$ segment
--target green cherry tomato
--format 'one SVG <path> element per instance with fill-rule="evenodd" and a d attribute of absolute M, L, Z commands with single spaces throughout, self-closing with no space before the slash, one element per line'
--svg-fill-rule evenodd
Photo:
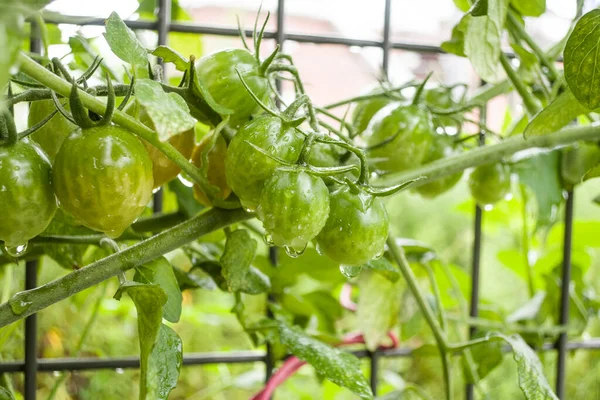
<path fill-rule="evenodd" d="M 561 176 L 564 184 L 569 189 L 587 179 L 597 176 L 598 171 L 595 167 L 600 164 L 600 147 L 595 143 L 591 143 L 581 142 L 562 150 L 561 157 Z"/>
<path fill-rule="evenodd" d="M 256 210 L 265 181 L 271 176 L 280 165 L 277 161 L 270 158 L 253 147 L 249 143 L 262 149 L 271 155 L 289 162 L 295 162 L 300 153 L 304 139 L 295 129 L 285 125 L 280 118 L 268 115 L 262 115 L 243 126 L 236 134 L 229 144 L 225 164 L 227 183 L 240 200 L 242 206 L 249 210 Z"/>
<path fill-rule="evenodd" d="M 444 110 L 453 109 L 460 105 L 454 100 L 451 88 L 440 86 L 426 90 L 424 94 L 424 100 L 426 105 L 435 109 Z M 459 128 L 461 122 L 462 116 L 461 114 L 453 114 L 452 116 L 446 115 L 435 115 L 433 119 L 434 125 L 439 127 L 456 129 Z"/>
<path fill-rule="evenodd" d="M 148 142 L 142 141 L 152 161 L 153 169 L 154 188 L 160 187 L 172 180 L 181 172 L 181 168 L 174 163 L 159 150 Z M 195 134 L 193 127 L 192 129 L 175 135 L 169 138 L 168 142 L 185 157 L 189 159 L 194 148 Z M 140 122 L 152 129 L 155 130 L 154 124 L 145 110 L 145 108 L 141 108 L 139 115 Z"/>
<path fill-rule="evenodd" d="M 88 129 L 76 130 L 64 142 L 56 158 L 53 171 L 53 177 L 57 196 L 61 207 L 83 225 L 105 233 L 111 237 L 118 237 L 141 213 L 151 199 L 153 186 L 152 163 L 144 146 L 131 132 L 116 126 L 100 126 Z"/>
<path fill-rule="evenodd" d="M 37 143 L 45 152 L 52 162 L 54 160 L 64 140 L 77 126 L 72 123 L 61 114 L 57 113 L 45 124 L 40 128 L 30 135 L 31 139 Z M 56 110 L 53 100 L 42 100 L 33 102 L 30 105 L 28 117 L 28 126 L 31 127 L 42 121 L 49 115 Z M 62 105 L 66 110 L 70 110 L 68 103 Z"/>
<path fill-rule="evenodd" d="M 394 101 L 394 100 L 388 97 L 383 96 L 381 97 L 358 101 L 352 115 L 352 125 L 355 129 L 355 133 L 360 135 L 365 131 L 369 123 L 375 114 L 381 109 Z M 373 93 L 375 91 L 379 91 L 382 89 L 378 88 L 368 92 L 367 94 Z"/>
<path fill-rule="evenodd" d="M 289 254 L 293 256 L 303 252 L 307 245 L 323 228 L 329 214 L 329 191 L 321 178 L 313 176 L 306 172 L 299 170 L 292 171 L 286 170 L 279 170 L 265 183 L 257 210 L 257 217 L 262 221 L 270 242 L 278 246 L 284 246 Z"/>
<path fill-rule="evenodd" d="M 308 156 L 307 162 L 311 165 L 317 167 L 331 167 L 340 165 L 340 159 L 342 152 L 340 147 L 333 145 L 324 143 L 320 143 L 316 142 L 318 143 L 314 143 Z"/>
<path fill-rule="evenodd" d="M 363 135 L 368 149 L 367 154 L 373 167 L 377 170 L 384 172 L 399 172 L 415 168 L 422 164 L 432 143 L 435 133 L 431 117 L 428 111 L 418 106 L 393 103 L 381 109 L 373 118 Z"/>
<path fill-rule="evenodd" d="M 31 141 L 24 139 L 15 144 L 0 147 L 0 204 L 2 208 L 0 220 L 0 241 L 3 241 L 9 253 L 16 253 L 10 249 L 26 246 L 29 240 L 44 231 L 52 219 L 57 209 L 57 204 L 51 178 L 51 165 L 45 154 L 36 144 Z"/>
<path fill-rule="evenodd" d="M 445 134 L 437 134 L 434 139 L 432 146 L 424 161 L 425 164 L 456 154 L 458 152 L 455 146 L 453 137 Z M 456 185 L 462 176 L 462 172 L 442 178 L 436 180 L 421 186 L 419 186 L 414 190 L 422 196 L 428 198 L 433 198 L 445 192 Z"/>
<path fill-rule="evenodd" d="M 509 167 L 501 163 L 495 164 L 488 164 L 477 167 L 472 171 L 468 182 L 470 191 L 472 196 L 480 206 L 491 205 L 503 199 L 509 194 L 511 187 L 511 175 Z"/>
<path fill-rule="evenodd" d="M 198 78 L 218 104 L 233 111 L 229 121 L 232 126 L 238 126 L 248 121 L 250 116 L 260 112 L 260 108 L 248 93 L 238 76 L 236 70 L 240 72 L 244 80 L 255 95 L 264 102 L 268 102 L 269 87 L 267 78 L 260 72 L 258 60 L 247 49 L 226 49 L 204 56 L 196 62 L 196 70 Z"/>
<path fill-rule="evenodd" d="M 356 194 L 352 193 L 346 186 L 330 194 L 330 211 L 326 224 L 317 237 L 318 250 L 338 263 L 348 265 L 361 265 L 382 254 L 388 234 L 389 222 L 385 207 L 380 198 L 371 196 L 363 192 Z"/>
<path fill-rule="evenodd" d="M 225 159 L 227 152 L 227 144 L 224 138 L 220 135 L 212 148 L 207 149 L 211 142 L 211 137 L 207 134 L 194 150 L 192 156 L 191 160 L 193 164 L 205 172 L 209 183 L 217 187 L 219 191 L 216 195 L 219 199 L 224 200 L 231 194 L 231 188 L 228 186 L 225 173 Z M 208 196 L 204 192 L 198 184 L 193 185 L 193 193 L 196 200 L 201 204 L 207 207 L 211 207 L 212 203 Z M 208 163 L 205 169 L 204 162 L 205 155 Z"/>

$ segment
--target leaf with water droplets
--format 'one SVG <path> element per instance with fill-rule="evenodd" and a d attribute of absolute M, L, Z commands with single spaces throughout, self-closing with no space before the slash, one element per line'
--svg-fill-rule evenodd
<path fill-rule="evenodd" d="M 148 399 L 166 400 L 170 392 L 176 386 L 183 359 L 182 348 L 182 340 L 172 329 L 165 325 L 161 324 L 156 342 L 149 359 L 148 380 Z"/>
<path fill-rule="evenodd" d="M 190 114 L 188 106 L 182 97 L 175 93 L 166 93 L 159 82 L 156 82 L 149 79 L 138 79 L 135 83 L 135 92 L 136 98 L 146 109 L 153 123 L 159 138 L 163 142 L 168 140 L 172 136 L 191 129 L 195 126 L 196 121 Z"/>
<path fill-rule="evenodd" d="M 278 319 L 278 328 L 281 342 L 286 346 L 290 352 L 300 359 L 312 365 L 318 373 L 338 385 L 348 388 L 356 394 L 362 399 L 373 399 L 373 395 L 367 379 L 363 374 L 360 367 L 360 362 L 357 357 L 351 354 L 332 347 L 318 340 L 307 335 L 303 330 L 296 326 L 291 326 L 282 319 Z"/>

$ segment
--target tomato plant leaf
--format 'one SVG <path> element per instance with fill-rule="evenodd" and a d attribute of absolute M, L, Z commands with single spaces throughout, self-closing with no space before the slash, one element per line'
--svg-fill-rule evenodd
<path fill-rule="evenodd" d="M 506 317 L 505 321 L 508 323 L 513 323 L 522 321 L 533 320 L 537 317 L 540 311 L 546 297 L 546 292 L 542 291 L 537 291 L 533 297 L 532 297 Z"/>
<path fill-rule="evenodd" d="M 15 398 L 13 394 L 7 388 L 0 386 L 0 400 L 15 400 Z"/>
<path fill-rule="evenodd" d="M 590 111 L 577 100 L 569 88 L 566 88 L 565 91 L 556 98 L 545 108 L 537 114 L 533 118 L 526 128 L 524 134 L 525 137 L 542 135 L 554 132 L 564 127 L 574 120 L 578 116 Z"/>
<path fill-rule="evenodd" d="M 546 0 L 510 0 L 510 3 L 513 8 L 518 11 L 520 15 L 524 16 L 537 17 L 544 13 L 546 10 Z"/>
<path fill-rule="evenodd" d="M 458 9 L 464 12 L 468 11 L 471 6 L 469 0 L 453 0 L 454 3 Z"/>
<path fill-rule="evenodd" d="M 542 153 L 519 162 L 514 165 L 514 170 L 519 176 L 520 183 L 529 187 L 535 196 L 537 203 L 537 220 L 536 229 L 545 228 L 549 227 L 555 222 L 559 205 L 563 202 L 562 186 L 559 172 L 560 158 L 560 152 L 554 151 L 547 153 Z"/>
<path fill-rule="evenodd" d="M 361 321 L 362 331 L 364 336 L 367 349 L 374 351 L 386 337 L 388 332 L 397 322 L 401 304 L 401 291 L 398 282 L 394 283 L 374 271 L 366 271 L 361 276 L 359 283 L 360 295 L 357 310 L 357 319 Z"/>
<path fill-rule="evenodd" d="M 227 282 L 230 291 L 238 291 L 243 287 L 245 279 L 249 272 L 257 247 L 257 242 L 252 238 L 247 230 L 239 229 L 228 233 L 225 248 L 220 260 L 222 267 L 222 273 Z"/>
<path fill-rule="evenodd" d="M 175 50 L 167 46 L 159 46 L 150 53 L 154 55 L 163 59 L 163 61 L 169 63 L 173 63 L 178 71 L 186 71 L 188 67 L 188 61 L 185 57 Z"/>
<path fill-rule="evenodd" d="M 172 267 L 168 260 L 163 256 L 149 263 L 135 268 L 137 269 L 133 279 L 137 282 L 157 285 L 167 294 L 167 301 L 163 307 L 163 316 L 167 321 L 175 323 L 179 321 L 181 313 L 182 303 L 182 295 Z"/>
<path fill-rule="evenodd" d="M 518 375 L 519 385 L 527 400 L 559 400 L 552 390 L 544 374 L 542 365 L 537 355 L 522 338 L 518 335 L 505 336 L 507 335 L 499 335 L 512 347 L 514 360 L 516 361 L 518 368 Z"/>
<path fill-rule="evenodd" d="M 477 378 L 482 379 L 498 366 L 503 361 L 503 355 L 502 342 L 498 341 L 491 341 L 471 348 L 471 355 L 477 366 Z"/>
<path fill-rule="evenodd" d="M 145 400 L 148 388 L 148 371 L 150 355 L 155 344 L 162 320 L 162 307 L 167 301 L 167 296 L 163 290 L 157 285 L 152 285 L 142 284 L 135 282 L 127 282 L 120 286 L 114 297 L 119 301 L 123 293 L 127 293 L 133 301 L 136 307 L 138 318 L 138 331 L 140 346 L 140 363 L 139 400 Z"/>
<path fill-rule="evenodd" d="M 149 78 L 148 67 L 148 58 L 146 50 L 137 38 L 134 33 L 123 21 L 116 12 L 112 12 L 106 22 L 106 32 L 103 34 L 113 53 L 122 60 L 132 65 L 134 74 L 137 79 Z"/>
<path fill-rule="evenodd" d="M 391 262 L 386 258 L 382 257 L 382 258 L 369 261 L 368 263 L 363 265 L 363 268 L 371 269 L 387 279 L 392 282 L 396 282 L 401 277 L 400 272 L 396 265 Z"/>
<path fill-rule="evenodd" d="M 464 45 L 465 33 L 468 29 L 469 23 L 472 18 L 471 14 L 465 14 L 461 19 L 453 28 L 451 36 L 451 39 L 446 41 L 441 44 L 441 47 L 445 52 L 457 55 L 462 57 L 466 57 L 464 49 Z"/>
<path fill-rule="evenodd" d="M 138 79 L 135 83 L 135 92 L 136 98 L 146 109 L 156 129 L 158 136 L 161 141 L 166 141 L 172 136 L 185 131 L 192 129 L 197 121 L 190 115 L 188 106 L 182 97 L 175 93 L 166 93 L 162 88 L 160 83 L 147 79 Z"/>
<path fill-rule="evenodd" d="M 148 390 L 147 399 L 166 400 L 170 392 L 177 384 L 183 359 L 183 351 L 182 340 L 172 329 L 165 325 L 161 324 L 155 346 L 150 355 L 148 371 Z"/>
<path fill-rule="evenodd" d="M 212 278 L 206 277 L 201 277 L 191 272 L 186 272 L 173 266 L 173 270 L 179 286 L 181 291 L 192 289 L 198 289 L 215 290 L 217 286 Z"/>
<path fill-rule="evenodd" d="M 594 109 L 600 107 L 600 64 L 598 58 L 598 54 L 600 51 L 600 9 L 595 9 L 585 14 L 577 23 L 566 44 L 564 52 L 564 72 L 566 81 L 574 96 L 585 106 L 590 109 Z"/>
<path fill-rule="evenodd" d="M 332 347 L 320 341 L 309 336 L 297 326 L 291 326 L 282 319 L 278 319 L 278 328 L 281 342 L 288 348 L 290 352 L 300 359 L 312 365 L 318 373 L 338 385 L 350 389 L 362 399 L 373 399 L 373 395 L 370 388 L 368 381 L 362 373 L 360 366 L 360 362 L 357 357 L 351 354 Z"/>

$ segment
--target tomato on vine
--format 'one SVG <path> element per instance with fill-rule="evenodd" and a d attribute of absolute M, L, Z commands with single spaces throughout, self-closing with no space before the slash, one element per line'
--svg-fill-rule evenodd
<path fill-rule="evenodd" d="M 383 254 L 385 244 L 388 234 L 389 222 L 386 210 L 382 200 L 362 191 L 355 193 L 348 186 L 343 186 L 330 194 L 330 209 L 329 216 L 325 225 L 317 237 L 318 250 L 340 264 L 351 265 L 361 265 Z"/>
<path fill-rule="evenodd" d="M 181 172 L 181 168 L 173 162 L 154 146 L 147 142 L 143 141 L 152 163 L 154 186 L 155 188 L 160 187 L 172 180 Z M 193 129 L 171 136 L 167 141 L 185 157 L 189 159 L 194 148 L 195 133 Z M 150 118 L 146 110 L 142 107 L 139 114 L 139 121 L 153 130 L 155 129 L 154 124 Z"/>
<path fill-rule="evenodd" d="M 308 244 L 321 230 L 325 224 L 329 213 L 329 192 L 323 180 L 302 170 L 289 170 L 283 169 L 275 172 L 271 178 L 266 181 L 257 210 L 257 218 L 263 222 L 267 237 L 267 241 L 275 245 L 285 247 L 289 255 L 294 256 L 302 253 Z"/>
<path fill-rule="evenodd" d="M 476 167 L 471 173 L 468 183 L 470 191 L 472 196 L 479 205 L 484 206 L 494 204 L 503 199 L 510 193 L 511 185 L 511 173 L 509 167 L 501 162 L 494 164 L 487 164 Z"/>
<path fill-rule="evenodd" d="M 284 122 L 281 118 L 270 115 L 262 115 L 249 122 L 241 128 L 230 142 L 225 161 L 225 168 L 228 185 L 239 198 L 241 203 L 246 209 L 255 210 L 258 205 L 265 181 L 271 177 L 280 164 L 257 149 L 257 147 L 263 150 L 272 156 L 288 162 L 295 162 L 299 156 L 303 143 L 303 138 L 295 129 Z"/>
<path fill-rule="evenodd" d="M 245 49 L 226 49 L 205 56 L 198 60 L 195 67 L 197 76 L 200 82 L 206 89 L 217 103 L 234 112 L 230 117 L 230 124 L 238 126 L 248 121 L 250 116 L 259 112 L 260 108 L 244 87 L 238 75 L 238 70 L 252 91 L 262 102 L 268 102 L 269 96 L 269 84 L 266 76 L 266 72 L 257 59 L 251 52 Z"/>
<path fill-rule="evenodd" d="M 214 145 L 210 148 L 212 137 L 207 134 L 195 148 L 192 154 L 191 160 L 194 165 L 205 171 L 208 182 L 219 189 L 216 195 L 219 199 L 224 200 L 231 194 L 231 188 L 228 186 L 225 171 L 225 160 L 227 152 L 227 144 L 224 138 L 220 134 L 217 139 Z M 197 183 L 193 188 L 194 198 L 201 204 L 210 208 L 213 204 L 207 195 Z M 205 158 L 207 161 L 207 166 L 204 165 Z"/>
<path fill-rule="evenodd" d="M 376 170 L 388 173 L 399 172 L 415 168 L 422 164 L 434 139 L 435 131 L 430 113 L 422 107 L 417 105 L 407 105 L 396 103 L 392 103 L 378 111 L 369 124 L 363 135 L 367 148 L 367 154 L 371 164 Z"/>
<path fill-rule="evenodd" d="M 395 101 L 395 100 L 387 96 L 383 96 L 358 101 L 352 113 L 352 125 L 355 130 L 355 134 L 360 135 L 366 130 L 369 123 L 375 114 L 382 108 Z M 380 92 L 381 88 L 376 88 L 366 93 L 371 94 L 375 92 Z"/>
<path fill-rule="evenodd" d="M 60 113 L 56 113 L 52 118 L 37 130 L 30 135 L 31 139 L 37 143 L 48 156 L 52 162 L 55 158 L 64 140 L 77 126 L 71 122 Z M 28 126 L 31 127 L 39 123 L 57 109 L 52 100 L 41 100 L 30 103 L 28 118 Z M 64 105 L 66 110 L 70 110 L 68 103 Z"/>
<path fill-rule="evenodd" d="M 431 149 L 424 160 L 424 164 L 425 164 L 453 155 L 458 153 L 454 139 L 452 136 L 445 134 L 437 134 L 434 138 Z M 429 183 L 419 186 L 414 190 L 422 196 L 428 198 L 433 198 L 445 192 L 455 186 L 462 176 L 462 171 L 456 174 L 437 179 Z"/>
<path fill-rule="evenodd" d="M 28 139 L 23 139 L 14 144 L 0 146 L 0 203 L 2 207 L 2 216 L 0 220 L 0 238 L 9 253 L 15 256 L 24 251 L 28 241 L 45 230 L 56 212 L 57 204 L 51 177 L 51 166 L 47 157 L 37 145 Z"/>
<path fill-rule="evenodd" d="M 153 186 L 152 163 L 144 146 L 132 133 L 125 129 L 115 126 L 103 125 L 90 128 L 76 130 L 66 139 L 56 157 L 53 172 L 53 178 L 60 206 L 74 217 L 82 225 L 105 233 L 111 237 L 118 237 L 141 213 L 151 199 Z"/>

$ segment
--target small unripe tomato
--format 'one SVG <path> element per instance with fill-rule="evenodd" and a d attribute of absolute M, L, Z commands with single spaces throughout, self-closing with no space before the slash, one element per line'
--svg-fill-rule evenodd
<path fill-rule="evenodd" d="M 352 114 L 352 125 L 355 130 L 355 134 L 361 135 L 366 129 L 369 123 L 377 112 L 381 109 L 394 101 L 391 97 L 383 96 L 357 102 Z M 369 93 L 382 90 L 379 88 L 369 91 Z"/>
<path fill-rule="evenodd" d="M 321 230 L 325 224 L 329 213 L 329 191 L 321 178 L 313 176 L 306 172 L 299 170 L 292 171 L 288 170 L 279 170 L 265 183 L 257 210 L 258 219 L 262 221 L 267 234 L 274 245 L 285 247 L 288 253 L 292 256 L 303 252 L 307 245 Z"/>
<path fill-rule="evenodd" d="M 459 173 L 441 178 L 420 186 L 419 186 L 414 190 L 422 196 L 428 198 L 433 198 L 447 191 L 456 185 L 462 176 L 462 171 Z M 428 154 L 425 158 L 424 163 L 425 164 L 453 155 L 458 152 L 454 143 L 453 137 L 445 134 L 437 134 L 434 139 L 432 146 Z"/>
<path fill-rule="evenodd" d="M 52 162 L 55 158 L 64 140 L 77 126 L 72 123 L 60 113 L 56 113 L 49 121 L 40 128 L 31 134 L 30 138 L 37 143 L 48 156 Z M 42 121 L 49 115 L 57 109 L 52 100 L 41 100 L 30 103 L 28 118 L 28 126 L 31 127 Z M 63 107 L 69 112 L 70 109 L 68 102 Z"/>
<path fill-rule="evenodd" d="M 343 187 L 330 194 L 330 211 L 326 224 L 317 237 L 318 250 L 340 264 L 351 265 L 361 265 L 383 254 L 385 243 L 388 237 L 389 221 L 385 207 L 381 199 L 362 192 L 355 194 L 351 192 L 349 188 Z"/>
<path fill-rule="evenodd" d="M 281 164 L 270 158 L 249 144 L 259 147 L 267 153 L 288 162 L 295 162 L 299 156 L 304 139 L 295 129 L 283 123 L 280 118 L 269 115 L 262 115 L 244 125 L 234 136 L 229 145 L 225 162 L 227 181 L 228 185 L 238 197 L 243 207 L 252 211 L 256 209 L 265 182 Z"/>
<path fill-rule="evenodd" d="M 429 150 L 435 134 L 431 116 L 428 111 L 421 107 L 413 105 L 405 105 L 397 103 L 393 103 L 378 111 L 369 124 L 363 135 L 368 148 L 367 155 L 372 166 L 377 170 L 385 172 L 399 172 L 416 168 L 422 164 Z"/>
<path fill-rule="evenodd" d="M 209 54 L 198 60 L 195 66 L 198 78 L 206 88 L 215 101 L 220 105 L 234 111 L 230 118 L 230 124 L 235 127 L 247 122 L 251 115 L 259 113 L 261 109 L 249 94 L 237 74 L 236 70 L 240 72 L 244 80 L 255 95 L 264 102 L 268 102 L 269 87 L 267 78 L 260 72 L 258 60 L 247 49 L 226 49 Z"/>
<path fill-rule="evenodd" d="M 208 147 L 211 142 L 211 136 L 205 136 L 201 142 L 196 147 L 193 152 L 191 161 L 197 167 L 203 169 L 204 167 L 203 158 L 207 150 L 208 152 L 206 155 L 208 163 L 206 171 L 207 179 L 209 183 L 217 187 L 219 190 L 216 196 L 221 200 L 225 200 L 231 193 L 231 189 L 227 184 L 225 169 L 225 159 L 227 152 L 227 144 L 224 138 L 220 134 L 215 144 L 209 151 Z M 211 207 L 213 205 L 208 197 L 202 190 L 199 185 L 195 184 L 193 188 L 194 198 L 201 204 L 207 207 Z"/>
<path fill-rule="evenodd" d="M 153 186 L 152 163 L 144 146 L 133 133 L 116 126 L 100 126 L 92 128 L 76 130 L 65 140 L 56 158 L 53 171 L 53 178 L 58 199 L 62 208 L 73 216 L 82 225 L 105 233 L 111 237 L 118 237 L 142 212 L 151 199 Z"/>
<path fill-rule="evenodd" d="M 471 173 L 468 183 L 471 194 L 477 203 L 482 206 L 491 205 L 505 198 L 510 193 L 511 185 L 511 175 L 509 167 L 501 163 L 495 164 L 487 164 L 476 167 Z"/>
<path fill-rule="evenodd" d="M 3 241 L 10 254 L 12 248 L 25 247 L 29 240 L 43 232 L 52 220 L 57 208 L 57 204 L 51 178 L 51 166 L 49 160 L 43 152 L 34 142 L 24 139 L 12 145 L 0 146 L 0 204 L 2 209 L 0 220 L 0 241 Z"/>
<path fill-rule="evenodd" d="M 181 172 L 181 168 L 154 146 L 146 141 L 142 141 L 152 161 L 154 186 L 155 188 L 160 187 L 172 180 Z M 169 137 L 168 142 L 186 158 L 189 159 L 194 148 L 195 135 L 193 128 L 189 130 Z M 153 130 L 155 129 L 154 124 L 151 119 L 146 110 L 142 107 L 139 114 L 139 121 Z"/>
<path fill-rule="evenodd" d="M 594 172 L 589 176 L 591 171 L 600 163 L 600 148 L 597 143 L 591 143 L 581 142 L 562 150 L 561 155 L 561 175 L 564 185 L 569 189 L 580 183 L 587 178 L 595 176 Z"/>

